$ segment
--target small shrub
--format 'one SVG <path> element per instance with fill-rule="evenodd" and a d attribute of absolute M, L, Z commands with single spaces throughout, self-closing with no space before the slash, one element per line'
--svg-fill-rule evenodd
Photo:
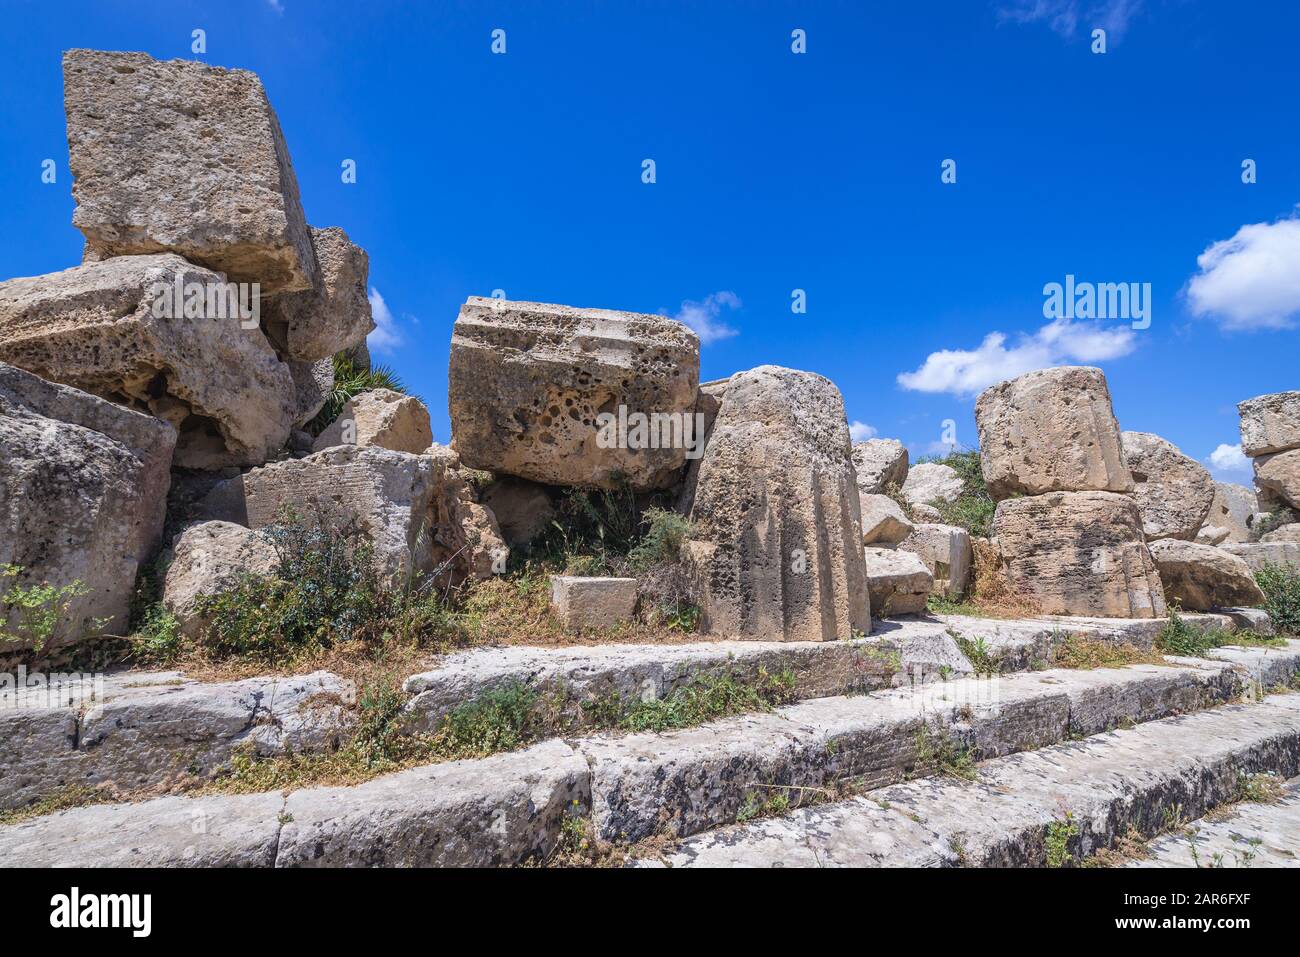
<path fill-rule="evenodd" d="M 156 664 L 167 664 L 176 660 L 183 652 L 185 643 L 178 620 L 159 603 L 152 606 L 145 611 L 134 635 L 136 656 L 146 662 Z"/>
<path fill-rule="evenodd" d="M 1270 804 L 1278 802 L 1285 794 L 1283 784 L 1279 778 L 1274 775 L 1265 773 L 1253 775 L 1246 775 L 1243 771 L 1239 777 L 1237 801 Z"/>
<path fill-rule="evenodd" d="M 738 680 L 733 674 L 700 676 L 684 687 L 678 688 L 663 698 L 638 702 L 620 720 L 619 725 L 628 731 L 664 731 L 694 726 L 731 715 L 756 711 L 765 711 L 792 700 L 797 676 L 789 670 L 773 675 L 761 667 L 755 681 Z"/>
<path fill-rule="evenodd" d="M 1251 525 L 1250 532 L 1251 541 L 1258 542 L 1266 534 L 1284 525 L 1300 522 L 1300 514 L 1293 510 L 1284 506 L 1267 513 Z"/>
<path fill-rule="evenodd" d="M 1064 817 L 1048 824 L 1044 841 L 1047 867 L 1061 868 L 1071 861 L 1069 842 L 1080 833 L 1078 825 L 1074 822 L 1072 812 L 1066 811 Z"/>
<path fill-rule="evenodd" d="M 985 639 L 981 636 L 971 639 L 957 633 L 953 629 L 948 629 L 948 633 L 971 664 L 977 675 L 996 675 L 1000 673 L 999 663 L 993 655 Z"/>
<path fill-rule="evenodd" d="M 933 729 L 927 724 L 922 724 L 916 739 L 916 750 L 918 762 L 924 766 L 933 766 L 940 774 L 966 781 L 974 781 L 978 775 L 973 754 L 968 748 L 955 745 L 947 728 L 942 726 Z"/>
<path fill-rule="evenodd" d="M 56 635 L 61 621 L 67 615 L 74 600 L 88 592 L 87 586 L 80 580 L 61 586 L 53 586 L 46 582 L 29 586 L 19 584 L 18 579 L 23 569 L 15 564 L 0 564 L 0 588 L 8 579 L 8 585 L 0 596 L 0 645 L 9 644 L 28 647 L 39 654 Z M 108 622 L 101 620 L 96 622 L 96 627 L 101 627 Z"/>
<path fill-rule="evenodd" d="M 1217 629 L 1198 629 L 1188 624 L 1181 616 L 1177 607 L 1169 607 L 1169 620 L 1155 640 L 1155 647 L 1164 654 L 1186 657 L 1203 657 L 1208 650 L 1232 643 L 1232 636 Z"/>
<path fill-rule="evenodd" d="M 633 571 L 642 571 L 656 564 L 678 562 L 682 547 L 690 533 L 691 525 L 687 518 L 670 509 L 651 507 L 642 514 L 642 524 L 646 529 L 640 541 L 631 550 L 628 555 Z"/>
<path fill-rule="evenodd" d="M 1087 638 L 1071 633 L 1055 651 L 1053 664 L 1060 668 L 1085 670 L 1120 667 L 1141 663 L 1164 664 L 1164 658 L 1157 652 L 1146 650 L 1129 643 Z"/>
<path fill-rule="evenodd" d="M 538 691 L 524 684 L 514 683 L 486 692 L 469 702 L 464 703 L 448 714 L 435 737 L 434 748 L 441 757 L 448 759 L 476 758 L 517 748 L 531 740 L 537 721 L 534 709 L 539 700 Z"/>
<path fill-rule="evenodd" d="M 944 457 L 920 460 L 948 466 L 956 471 L 963 484 L 963 491 L 954 502 L 935 501 L 931 503 L 941 514 L 943 523 L 965 528 L 973 535 L 988 537 L 991 533 L 992 524 L 996 503 L 988 491 L 982 472 L 978 450 L 954 452 Z"/>
<path fill-rule="evenodd" d="M 1256 580 L 1265 596 L 1265 608 L 1277 633 L 1293 636 L 1300 636 L 1300 573 L 1293 566 L 1268 563 L 1256 573 Z"/>
<path fill-rule="evenodd" d="M 388 367 L 381 365 L 374 366 L 369 370 L 357 368 L 343 352 L 333 356 L 334 384 L 321 411 L 307 424 L 307 430 L 314 436 L 318 436 L 338 418 L 347 402 L 361 394 L 381 388 L 404 394 L 408 391 L 400 378 Z"/>

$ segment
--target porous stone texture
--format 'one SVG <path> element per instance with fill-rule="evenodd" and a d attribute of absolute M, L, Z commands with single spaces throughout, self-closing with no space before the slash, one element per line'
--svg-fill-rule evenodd
<path fill-rule="evenodd" d="M 852 448 L 852 458 L 856 473 L 860 496 L 883 493 L 888 486 L 895 485 L 901 488 L 906 480 L 909 472 L 909 457 L 905 446 L 896 439 L 876 438 L 857 443 Z"/>
<path fill-rule="evenodd" d="M 244 328 L 238 316 L 221 316 L 222 309 L 204 309 L 205 317 L 185 317 L 183 311 L 166 308 L 163 290 L 193 283 L 208 291 L 225 282 L 220 275 L 169 254 L 114 258 L 44 276 L 15 279 L 0 283 L 0 359 L 44 377 L 150 413 L 172 424 L 179 433 L 173 462 L 180 467 L 203 469 L 262 464 L 284 446 L 299 409 L 293 376 L 257 328 Z"/>
<path fill-rule="evenodd" d="M 177 620 L 184 635 L 198 636 L 210 623 L 207 617 L 199 612 L 198 605 L 203 597 L 218 594 L 242 574 L 267 575 L 277 565 L 277 553 L 270 540 L 263 535 L 237 524 L 221 521 L 210 521 L 190 526 L 179 535 L 173 545 L 163 584 L 163 605 Z"/>
<path fill-rule="evenodd" d="M 1300 448 L 1300 390 L 1263 395 L 1238 403 L 1243 453 L 1250 458 Z"/>
<path fill-rule="evenodd" d="M 266 333 L 284 355 L 303 361 L 323 360 L 362 344 L 375 326 L 367 293 L 368 257 L 364 250 L 352 243 L 340 227 L 311 228 L 310 232 L 317 268 L 314 284 L 310 290 L 286 293 L 267 301 L 263 320 Z"/>
<path fill-rule="evenodd" d="M 913 520 L 918 522 L 937 523 L 943 523 L 943 513 L 937 508 L 928 504 L 919 504 L 912 502 L 910 506 Z"/>
<path fill-rule="evenodd" d="M 226 274 L 231 281 L 260 283 L 263 295 L 310 288 L 316 265 L 294 173 L 278 121 L 258 77 L 249 71 L 224 69 L 182 59 L 158 62 L 145 54 L 74 49 L 63 55 L 64 89 L 75 210 L 72 223 L 86 236 L 88 250 L 95 259 L 169 251 Z"/>
<path fill-rule="evenodd" d="M 392 581 L 403 582 L 409 569 L 423 573 L 433 569 L 433 552 L 429 524 L 435 494 L 434 463 L 430 457 L 369 446 L 339 446 L 296 460 L 283 461 L 248 472 L 241 478 L 250 528 L 261 529 L 281 523 L 289 510 L 308 525 L 320 522 L 338 530 L 355 521 L 373 545 L 375 566 L 381 575 Z"/>
<path fill-rule="evenodd" d="M 314 362 L 290 359 L 287 363 L 295 388 L 296 412 L 293 424 L 296 429 L 301 429 L 315 417 L 324 406 L 335 384 L 334 367 L 331 359 L 323 359 Z"/>
<path fill-rule="evenodd" d="M 953 503 L 961 496 L 964 486 L 962 481 L 956 470 L 949 466 L 938 463 L 923 463 L 911 467 L 901 490 L 904 497 L 913 507 L 922 506 L 933 507 L 934 502 Z"/>
<path fill-rule="evenodd" d="M 478 498 L 481 504 L 490 509 L 494 515 L 506 544 L 511 548 L 527 545 L 549 528 L 557 513 L 550 496 L 542 485 L 506 476 L 494 480 L 479 491 Z"/>
<path fill-rule="evenodd" d="M 688 419 L 693 429 L 699 372 L 699 338 L 686 326 L 661 316 L 472 297 L 462 307 L 453 329 L 449 376 L 449 408 L 454 445 L 467 466 L 550 484 L 614 488 L 626 483 L 636 490 L 664 489 L 677 482 L 687 461 L 684 437 Z M 638 435 L 633 414 L 656 418 L 653 438 L 645 428 Z M 626 436 L 616 427 L 601 430 L 603 412 L 628 423 Z M 677 432 L 656 427 L 676 423 Z"/>
<path fill-rule="evenodd" d="M 871 608 L 876 616 L 884 618 L 902 614 L 915 614 L 925 612 L 928 597 L 934 585 L 933 576 L 917 554 L 906 551 L 884 548 L 866 547 L 864 551 Z"/>
<path fill-rule="evenodd" d="M 1240 557 L 1218 548 L 1170 539 L 1150 543 L 1150 553 L 1157 566 L 1167 602 L 1178 603 L 1183 609 L 1205 611 L 1221 607 L 1262 605 L 1265 597 L 1255 582 L 1250 568 Z"/>
<path fill-rule="evenodd" d="M 1105 377 L 1100 369 L 1089 367 L 1059 367 L 1035 371 L 991 387 L 979 396 L 975 408 L 982 470 L 990 494 L 998 500 L 1016 494 L 1036 495 L 1049 492 L 1098 490 L 1125 493 L 1133 490 L 1133 479 L 1126 463 Z"/>
<path fill-rule="evenodd" d="M 1198 531 L 1194 540 L 1197 544 L 1201 544 L 1211 546 L 1216 546 L 1223 543 L 1228 540 L 1230 533 L 1230 529 L 1209 525 L 1205 525 Z"/>
<path fill-rule="evenodd" d="M 696 440 L 695 447 L 688 451 L 688 463 L 677 503 L 677 510 L 683 514 L 689 514 L 692 507 L 703 453 L 722 405 L 722 398 L 731 379 L 727 378 L 700 384 L 695 407 L 696 421 L 695 436 Z"/>
<path fill-rule="evenodd" d="M 559 576 L 552 576 L 551 609 L 566 628 L 579 631 L 591 629 L 608 629 L 632 620 L 637 603 L 638 581 L 634 578 Z"/>
<path fill-rule="evenodd" d="M 1003 500 L 996 509 L 993 528 L 1004 566 L 1013 585 L 1036 600 L 1045 614 L 1092 615 L 1115 617 L 1164 617 L 1165 605 L 1161 582 L 1142 535 L 1140 511 L 1132 498 L 1114 493 L 1093 491 L 1089 492 L 1061 492 Z"/>
<path fill-rule="evenodd" d="M 721 829 L 691 838 L 663 856 L 669 866 L 761 867 L 1045 866 L 1047 829 L 1068 810 L 1077 831 L 1064 848 L 1071 859 L 1088 856 L 1134 831 L 1147 835 L 1160 827 L 1168 807 L 1192 818 L 1238 796 L 1241 775 L 1269 771 L 1290 777 L 1300 771 L 1300 694 L 1270 696 L 1258 704 L 1235 705 L 1149 722 L 1138 727 L 985 762 L 975 783 L 938 776 L 895 785 L 846 801 L 812 807 L 738 827 Z"/>
<path fill-rule="evenodd" d="M 81 582 L 86 591 L 72 598 L 51 639 L 57 645 L 105 630 L 125 634 L 137 571 L 155 552 L 162 532 L 176 431 L 166 423 L 64 385 L 52 383 L 12 366 L 0 362 L 0 564 L 20 567 L 16 580 L 0 579 L 0 593 L 15 583 L 26 588 L 46 583 L 59 588 Z M 0 612 L 0 630 L 16 633 L 18 610 L 7 616 Z M 0 642 L 0 653 L 31 645 L 30 635 L 17 642 Z"/>
<path fill-rule="evenodd" d="M 860 496 L 862 515 L 863 541 L 864 545 L 888 546 L 897 544 L 907 538 L 914 531 L 914 525 L 906 516 L 900 506 L 891 498 L 882 494 L 865 494 Z"/>
<path fill-rule="evenodd" d="M 1262 497 L 1266 492 L 1275 502 L 1279 501 L 1294 509 L 1300 509 L 1300 448 L 1279 453 L 1263 455 L 1254 459 L 1254 476 L 1255 484 Z"/>
<path fill-rule="evenodd" d="M 286 801 L 276 860 L 276 867 L 473 867 L 508 866 L 546 858 L 558 842 L 565 817 L 585 812 L 590 802 L 590 775 L 585 761 L 562 741 L 548 741 L 525 750 L 477 760 L 451 762 L 411 769 L 352 787 L 312 788 L 292 792 Z"/>
<path fill-rule="evenodd" d="M 1226 536 L 1218 541 L 1203 541 L 1199 534 L 1196 540 L 1201 543 L 1214 545 L 1224 542 L 1250 542 L 1254 514 L 1259 511 L 1259 503 L 1254 491 L 1242 485 L 1216 482 L 1214 497 L 1203 528 L 1218 528 L 1226 530 Z"/>
<path fill-rule="evenodd" d="M 1125 431 L 1121 436 L 1124 455 L 1135 482 L 1133 494 L 1141 512 L 1144 534 L 1148 542 L 1168 538 L 1190 541 L 1194 539 L 1209 515 L 1216 491 L 1215 483 L 1207 469 L 1181 452 L 1171 443 L 1152 433 Z"/>
<path fill-rule="evenodd" d="M 232 754 L 245 750 L 264 756 L 335 749 L 352 722 L 356 692 L 351 682 L 324 671 L 301 676 L 259 678 L 209 684 L 187 679 L 175 672 L 124 672 L 107 676 L 75 673 L 49 676 L 58 693 L 7 697 L 0 692 L 0 734 L 15 747 L 0 758 L 0 809 L 19 808 L 74 786 L 100 787 L 120 795 L 152 791 L 210 776 L 228 767 Z"/>
<path fill-rule="evenodd" d="M 432 555 L 435 567 L 446 571 L 453 581 L 469 578 L 480 581 L 505 571 L 509 551 L 492 509 L 475 501 L 467 473 L 454 449 L 434 444 L 423 455 L 432 461 L 435 493 L 432 502 L 432 515 L 428 526 L 432 529 Z"/>
<path fill-rule="evenodd" d="M 1261 543 L 1295 543 L 1300 544 L 1300 523 L 1290 523 L 1281 526 L 1270 532 L 1263 534 L 1260 538 Z"/>
<path fill-rule="evenodd" d="M 376 389 L 357 396 L 345 404 L 338 417 L 314 441 L 313 452 L 341 445 L 376 446 L 397 451 L 421 454 L 433 444 L 429 412 L 418 398 L 386 389 Z"/>
<path fill-rule="evenodd" d="M 861 513 L 842 396 L 832 382 L 816 374 L 763 365 L 731 377 L 701 463 L 691 513 L 692 532 L 682 551 L 696 578 L 704 629 L 719 636 L 798 640 L 834 640 L 871 627 L 862 544 Z"/>
<path fill-rule="evenodd" d="M 966 529 L 950 525 L 931 523 L 918 523 L 912 532 L 899 546 L 899 550 L 912 552 L 919 556 L 934 578 L 934 588 L 949 597 L 957 597 L 965 593 L 969 586 L 973 565 L 973 553 L 971 537 Z"/>
<path fill-rule="evenodd" d="M 1276 542 L 1263 543 L 1227 543 L 1220 548 L 1243 559 L 1253 572 L 1259 572 L 1269 565 L 1290 565 L 1300 570 L 1300 543 Z"/>

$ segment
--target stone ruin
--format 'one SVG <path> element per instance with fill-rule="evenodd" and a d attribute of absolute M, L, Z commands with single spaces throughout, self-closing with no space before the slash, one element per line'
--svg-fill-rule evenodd
<path fill-rule="evenodd" d="M 700 384 L 698 337 L 683 325 L 661 316 L 470 296 L 452 327 L 449 376 L 450 447 L 434 444 L 427 410 L 418 399 L 383 390 L 361 394 L 317 438 L 303 432 L 332 389 L 335 353 L 366 363 L 368 257 L 339 227 L 309 227 L 278 120 L 255 74 L 133 54 L 72 49 L 63 61 L 76 226 L 85 236 L 84 261 L 59 273 L 0 282 L 0 562 L 21 566 L 23 583 L 86 584 L 62 626 L 63 637 L 122 633 L 137 572 L 163 550 L 169 560 L 164 600 L 188 632 L 196 629 L 195 600 L 241 569 L 270 567 L 257 535 L 289 507 L 334 520 L 354 514 L 375 543 L 375 562 L 390 579 L 451 567 L 459 578 L 486 579 L 509 548 L 524 546 L 550 523 L 561 489 L 616 487 L 668 495 L 691 523 L 683 554 L 707 635 L 823 642 L 871 631 L 873 617 L 924 613 L 932 592 L 957 600 L 972 590 L 974 546 L 988 546 L 1006 578 L 1048 614 L 1157 618 L 1175 601 L 1189 610 L 1260 602 L 1251 573 L 1268 561 L 1300 562 L 1300 538 L 1293 523 L 1252 540 L 1263 509 L 1300 506 L 1300 392 L 1263 396 L 1241 403 L 1243 449 L 1254 459 L 1258 492 L 1213 482 L 1204 468 L 1155 434 L 1120 431 L 1100 369 L 1046 368 L 991 387 L 976 402 L 981 470 L 997 507 L 989 542 L 942 520 L 943 508 L 963 495 L 962 478 L 946 464 L 910 464 L 902 443 L 883 438 L 852 445 L 840 390 L 817 374 L 768 365 Z M 636 592 L 625 580 L 556 579 L 556 611 L 578 628 L 628 617 Z M 256 285 L 259 308 L 251 313 L 239 284 Z"/>

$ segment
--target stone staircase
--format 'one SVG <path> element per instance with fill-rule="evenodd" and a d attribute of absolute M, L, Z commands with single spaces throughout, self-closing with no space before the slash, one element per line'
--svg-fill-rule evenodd
<path fill-rule="evenodd" d="M 844 642 L 795 644 L 747 642 L 644 646 L 479 649 L 454 655 L 407 681 L 411 719 L 429 724 L 453 707 L 509 680 L 568 690 L 575 701 L 613 692 L 662 697 L 698 675 L 789 668 L 795 675 L 795 703 L 666 733 L 618 733 L 574 726 L 565 736 L 492 757 L 421 766 L 348 787 L 307 787 L 284 794 L 204 794 L 74 808 L 0 827 L 0 865 L 297 866 L 511 865 L 549 859 L 578 821 L 587 837 L 630 847 L 638 863 L 676 866 L 785 865 L 1043 864 L 1081 859 L 1131 834 L 1153 838 L 1173 808 L 1187 821 L 1235 798 L 1242 774 L 1300 774 L 1300 695 L 1289 690 L 1300 670 L 1300 640 L 1281 648 L 1229 647 L 1200 658 L 1088 670 L 1041 667 L 1068 633 L 1148 646 L 1159 628 L 1111 619 L 1059 619 L 1015 622 L 951 618 L 890 622 L 877 634 Z M 163 753 L 182 739 L 212 756 L 256 727 L 271 752 L 327 740 L 319 725 L 265 705 L 269 728 L 248 717 L 247 694 L 232 697 L 231 686 L 150 685 L 136 677 L 107 702 L 120 736 L 118 754 Z M 191 712 L 204 693 L 233 702 L 218 747 L 192 723 L 180 729 L 156 718 L 170 687 Z M 975 640 L 1004 673 L 977 675 L 956 644 Z M 330 681 L 315 675 L 281 700 L 302 703 Z M 1229 615 L 1194 619 L 1207 626 L 1251 624 Z M 80 739 L 75 726 L 63 759 L 75 762 Z M 113 779 L 111 764 L 92 765 L 97 780 Z"/>

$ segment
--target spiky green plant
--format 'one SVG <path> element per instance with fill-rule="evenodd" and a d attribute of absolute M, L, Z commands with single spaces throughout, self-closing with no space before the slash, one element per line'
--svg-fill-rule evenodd
<path fill-rule="evenodd" d="M 333 422 L 337 419 L 347 402 L 361 394 L 378 389 L 386 389 L 408 395 L 407 388 L 400 378 L 390 367 L 383 365 L 373 365 L 369 370 L 359 369 L 345 353 L 340 352 L 333 357 L 334 384 L 321 410 L 308 425 L 308 432 L 317 437 Z"/>

